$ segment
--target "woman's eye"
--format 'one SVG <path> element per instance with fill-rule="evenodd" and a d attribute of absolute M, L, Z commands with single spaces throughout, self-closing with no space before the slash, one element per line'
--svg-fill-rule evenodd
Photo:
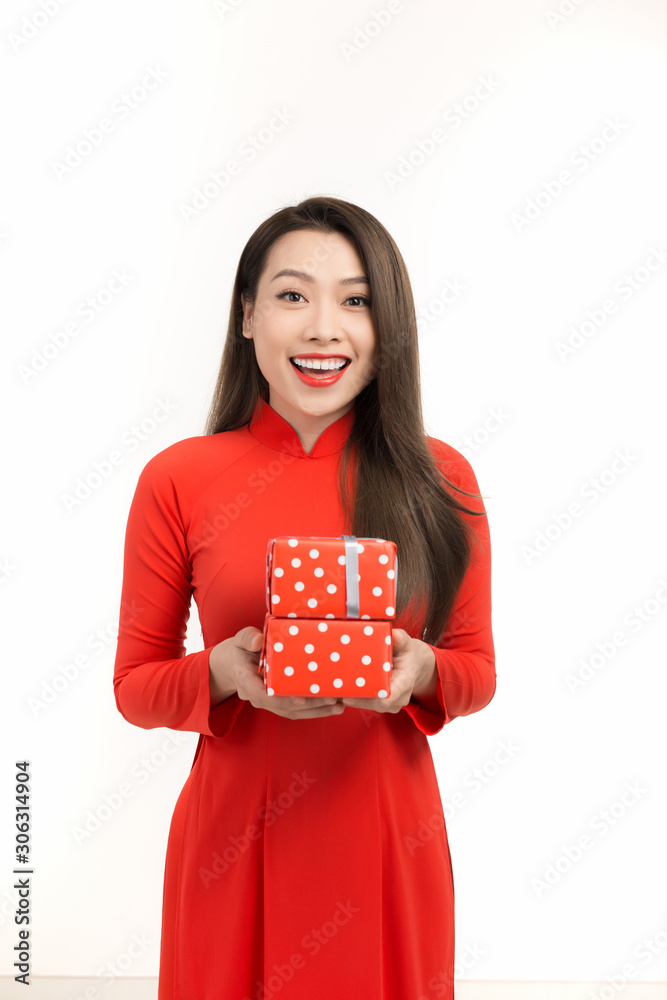
<path fill-rule="evenodd" d="M 304 298 L 303 294 L 293 290 L 287 290 L 276 295 L 276 299 L 284 299 L 287 301 L 294 301 L 294 299 L 288 299 L 288 296 L 296 296 L 302 298 Z M 365 296 L 357 295 L 355 296 L 351 296 L 345 301 L 356 303 L 354 304 L 369 306 L 371 301 Z"/>

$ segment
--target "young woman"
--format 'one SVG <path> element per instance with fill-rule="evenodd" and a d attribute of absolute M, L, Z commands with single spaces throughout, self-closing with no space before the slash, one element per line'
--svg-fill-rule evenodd
<path fill-rule="evenodd" d="M 144 728 L 164 727 L 200 733 L 192 769 L 175 806 L 166 855 L 158 1000 L 398 1000 L 453 996 L 454 934 L 453 878 L 441 799 L 427 738 L 453 719 L 483 709 L 495 694 L 488 523 L 472 468 L 460 452 L 423 432 L 415 310 L 405 264 L 391 236 L 368 211 L 340 199 L 315 197 L 277 212 L 258 227 L 242 252 L 233 291 L 227 336 L 205 434 L 174 443 L 148 461 L 139 478 L 128 518 L 114 687 L 117 706 L 126 721 Z M 266 602 L 265 579 L 267 541 L 286 535 L 384 537 L 398 544 L 397 615 L 392 632 L 393 669 L 386 699 L 269 697 L 258 669 Z M 205 649 L 185 655 L 184 642 L 192 595 L 197 603 Z"/>

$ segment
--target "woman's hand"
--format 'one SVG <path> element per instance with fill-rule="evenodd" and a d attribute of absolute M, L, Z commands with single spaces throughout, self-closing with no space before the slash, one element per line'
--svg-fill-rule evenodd
<path fill-rule="evenodd" d="M 437 686 L 437 673 L 434 653 L 430 646 L 421 640 L 410 637 L 404 629 L 392 629 L 392 649 L 393 667 L 390 679 L 391 695 L 385 699 L 351 698 L 343 698 L 342 703 L 348 706 L 380 712 L 398 713 L 413 697 L 426 709 L 438 710 L 436 690 Z"/>
<path fill-rule="evenodd" d="M 252 626 L 242 629 L 234 636 L 214 646 L 209 656 L 211 702 L 212 709 L 234 693 L 241 699 L 249 701 L 255 708 L 265 709 L 285 718 L 296 719 L 315 718 L 332 715 L 339 715 L 344 711 L 344 707 L 337 698 L 300 697 L 267 695 L 263 680 L 258 671 L 263 632 Z"/>

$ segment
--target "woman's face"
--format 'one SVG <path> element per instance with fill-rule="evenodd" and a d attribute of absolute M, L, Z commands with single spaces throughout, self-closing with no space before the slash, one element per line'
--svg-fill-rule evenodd
<path fill-rule="evenodd" d="M 269 404 L 295 427 L 311 418 L 333 422 L 349 410 L 358 394 L 371 380 L 375 372 L 376 336 L 370 309 L 370 286 L 355 247 L 341 234 L 299 229 L 284 235 L 273 243 L 259 282 L 254 306 L 244 305 L 243 335 L 254 340 L 257 363 L 270 388 Z M 328 370 L 319 367 L 326 358 Z"/>

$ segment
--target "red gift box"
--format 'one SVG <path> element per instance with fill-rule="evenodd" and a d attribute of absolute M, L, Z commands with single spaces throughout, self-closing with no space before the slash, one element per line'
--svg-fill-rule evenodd
<path fill-rule="evenodd" d="M 269 540 L 267 555 L 267 607 L 269 614 L 281 617 L 331 619 L 391 619 L 395 617 L 397 556 L 396 544 L 392 541 L 374 538 L 358 538 L 354 536 L 318 537 L 280 536 Z"/>
<path fill-rule="evenodd" d="M 367 621 L 342 619 L 286 618 L 266 614 L 264 626 L 263 644 L 260 656 L 260 669 L 264 669 L 265 688 L 269 695 L 282 696 L 380 698 L 389 697 L 392 662 L 392 647 L 391 622 L 387 620 Z"/>

